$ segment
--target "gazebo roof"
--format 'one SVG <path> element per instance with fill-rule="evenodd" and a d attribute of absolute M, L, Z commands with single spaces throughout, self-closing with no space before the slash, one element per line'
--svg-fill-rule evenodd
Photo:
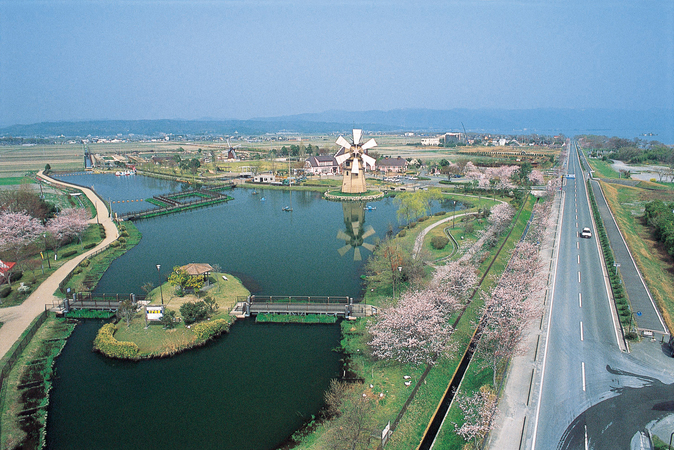
<path fill-rule="evenodd" d="M 189 275 L 194 276 L 209 273 L 214 271 L 214 269 L 211 265 L 203 263 L 191 263 L 181 267 L 181 269 L 185 270 Z"/>

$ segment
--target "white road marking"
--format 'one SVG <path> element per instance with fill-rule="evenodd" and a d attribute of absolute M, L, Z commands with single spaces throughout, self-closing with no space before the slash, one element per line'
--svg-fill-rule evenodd
<path fill-rule="evenodd" d="M 579 242 L 577 242 L 577 249 L 579 249 Z"/>
<path fill-rule="evenodd" d="M 578 275 L 578 281 L 580 284 L 581 280 L 581 273 L 579 270 Z"/>
<path fill-rule="evenodd" d="M 584 337 L 583 324 L 581 320 L 580 325 L 580 340 L 583 341 L 584 341 Z"/>
<path fill-rule="evenodd" d="M 585 393 L 586 389 L 586 382 L 585 371 L 585 367 L 584 362 L 580 363 L 583 365 L 581 366 L 582 372 L 582 382 L 583 390 Z"/>
<path fill-rule="evenodd" d="M 577 255 L 577 263 L 580 264 L 580 257 L 581 256 Z"/>
<path fill-rule="evenodd" d="M 578 295 L 579 301 L 579 307 L 582 308 L 582 297 L 580 291 Z"/>
<path fill-rule="evenodd" d="M 585 425 L 585 436 L 584 438 L 585 450 L 589 450 L 589 442 L 587 430 L 587 425 Z"/>
<path fill-rule="evenodd" d="M 576 213 L 576 220 L 578 220 L 578 217 Z"/>

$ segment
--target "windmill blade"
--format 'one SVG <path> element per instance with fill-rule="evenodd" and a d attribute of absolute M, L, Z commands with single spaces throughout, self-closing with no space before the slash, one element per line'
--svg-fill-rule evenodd
<path fill-rule="evenodd" d="M 360 142 L 360 141 L 362 134 L 362 130 L 360 129 L 353 129 L 353 139 L 354 145 L 358 145 Z"/>
<path fill-rule="evenodd" d="M 360 227 L 360 222 L 358 221 L 356 221 L 351 223 L 352 229 L 354 233 L 354 235 L 358 235 L 358 234 Z"/>
<path fill-rule="evenodd" d="M 236 146 L 232 147 L 232 149 L 236 149 L 242 146 L 242 144 L 237 144 Z"/>
<path fill-rule="evenodd" d="M 358 174 L 359 172 L 359 164 L 358 162 L 354 157 L 351 170 L 353 174 Z"/>
<path fill-rule="evenodd" d="M 365 231 L 362 237 L 364 239 L 376 233 L 373 227 L 371 226 L 369 226 Z"/>
<path fill-rule="evenodd" d="M 344 137 L 340 136 L 339 137 L 335 143 L 348 150 L 351 148 L 351 145 Z"/>
<path fill-rule="evenodd" d="M 375 248 L 375 245 L 368 243 L 363 243 L 362 246 L 371 252 L 373 252 Z"/>
<path fill-rule="evenodd" d="M 361 255 L 360 250 L 358 247 L 354 247 L 354 261 L 360 261 L 362 260 L 362 256 Z"/>
<path fill-rule="evenodd" d="M 352 238 L 342 230 L 339 230 L 337 234 L 337 239 L 348 241 Z"/>
<path fill-rule="evenodd" d="M 377 144 L 374 138 L 373 138 L 369 140 L 364 144 L 363 144 L 361 148 L 364 150 L 366 150 L 377 146 Z"/>
<path fill-rule="evenodd" d="M 362 156 L 361 154 L 362 159 L 365 164 L 370 166 L 373 170 L 374 169 L 376 161 L 376 160 L 368 155 L 363 154 Z"/>
<path fill-rule="evenodd" d="M 335 158 L 338 165 L 340 165 L 345 161 L 351 156 L 349 153 L 344 153 L 340 155 L 339 155 L 336 157 Z"/>
<path fill-rule="evenodd" d="M 351 247 L 352 246 L 348 244 L 344 246 L 337 250 L 340 255 L 340 256 L 344 256 L 349 250 Z"/>

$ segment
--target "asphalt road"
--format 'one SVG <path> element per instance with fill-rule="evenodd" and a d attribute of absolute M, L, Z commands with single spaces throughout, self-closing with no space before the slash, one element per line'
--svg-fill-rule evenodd
<path fill-rule="evenodd" d="M 658 343 L 651 343 L 630 354 L 623 351 L 620 345 L 622 338 L 616 330 L 617 319 L 614 306 L 609 300 L 605 283 L 606 279 L 599 253 L 587 198 L 585 185 L 573 141 L 568 166 L 568 174 L 576 174 L 576 179 L 567 179 L 563 187 L 564 199 L 553 293 L 547 323 L 547 337 L 544 344 L 542 368 L 538 386 L 538 404 L 533 426 L 528 429 L 525 447 L 539 449 L 578 449 L 587 448 L 602 449 L 629 448 L 631 438 L 650 422 L 662 419 L 673 412 L 674 374 L 674 363 Z M 587 226 L 594 231 L 591 239 L 581 239 L 578 232 Z"/>

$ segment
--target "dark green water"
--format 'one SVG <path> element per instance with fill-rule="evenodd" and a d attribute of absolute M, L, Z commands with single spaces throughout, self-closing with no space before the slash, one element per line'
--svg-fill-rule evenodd
<path fill-rule="evenodd" d="M 51 393 L 47 431 L 48 449 L 124 449 L 139 448 L 184 449 L 188 448 L 259 450 L 275 448 L 320 409 L 330 379 L 337 376 L 340 366 L 338 353 L 329 350 L 339 342 L 339 327 L 332 325 L 309 325 L 255 324 L 251 321 L 240 321 L 232 327 L 231 332 L 205 348 L 187 352 L 172 358 L 138 362 L 113 361 L 91 352 L 91 342 L 101 325 L 101 321 L 89 321 L 79 325 L 56 363 L 56 381 Z"/>
<path fill-rule="evenodd" d="M 52 449 L 159 448 L 247 449 L 263 450 L 276 448 L 321 408 L 329 380 L 340 375 L 339 355 L 331 350 L 339 346 L 339 325 L 256 325 L 250 321 L 237 322 L 227 334 L 205 348 L 192 350 L 172 358 L 134 363 L 109 360 L 91 351 L 93 339 L 102 322 L 90 321 L 77 327 L 56 364 L 57 375 L 51 395 L 47 427 L 47 444 Z M 114 262 L 97 287 L 98 292 L 115 293 L 140 292 L 140 286 L 147 281 L 157 284 L 156 264 L 161 264 L 163 281 L 174 266 L 198 261 L 220 265 L 224 271 L 237 274 L 252 292 L 273 295 L 333 295 L 361 297 L 361 269 L 370 252 L 367 247 L 384 237 L 389 227 L 396 231 L 396 209 L 391 199 L 367 203 L 377 210 L 364 211 L 365 204 L 343 204 L 323 200 L 319 193 L 295 191 L 259 190 L 256 196 L 250 190 L 233 190 L 234 201 L 216 206 L 135 222 L 143 236 L 141 243 Z M 76 175 L 62 179 L 86 186 L 94 185 L 98 193 L 111 201 L 127 200 L 182 190 L 182 184 L 137 176 Z M 113 204 L 117 212 L 151 208 L 146 202 Z M 455 206 L 449 202 L 434 207 L 450 210 Z M 282 207 L 292 205 L 293 212 L 283 212 Z M 353 260 L 359 252 L 362 260 Z"/>

